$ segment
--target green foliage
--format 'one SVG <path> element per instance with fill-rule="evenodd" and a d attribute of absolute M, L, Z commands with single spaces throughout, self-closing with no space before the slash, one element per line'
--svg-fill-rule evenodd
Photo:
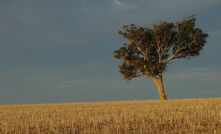
<path fill-rule="evenodd" d="M 122 63 L 119 67 L 120 71 L 123 75 L 125 79 L 129 80 L 136 77 L 143 75 L 151 77 L 159 78 L 165 70 L 168 64 L 175 59 L 182 58 L 186 58 L 188 59 L 194 56 L 197 56 L 202 49 L 206 42 L 207 34 L 203 32 L 203 30 L 195 27 L 195 22 L 196 20 L 194 16 L 193 16 L 186 19 L 176 23 L 162 22 L 153 26 L 153 28 L 141 27 L 137 26 L 133 24 L 124 26 L 122 31 L 118 31 L 128 42 L 126 43 L 120 48 L 114 51 L 114 57 L 122 61 Z"/>

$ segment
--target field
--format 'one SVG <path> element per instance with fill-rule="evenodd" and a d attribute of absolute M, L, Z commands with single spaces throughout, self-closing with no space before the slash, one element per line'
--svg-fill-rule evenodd
<path fill-rule="evenodd" d="M 202 133 L 221 134 L 221 99 L 189 99 L 185 100 L 154 101 L 134 101 L 87 103 L 76 103 L 54 104 L 12 105 L 0 105 L 0 134 L 9 134 L 13 133 L 24 134 L 32 133 L 41 134 L 47 133 L 52 134 L 91 134 L 128 134 L 132 133 L 139 134 L 170 134 L 177 133 L 200 134 Z"/>

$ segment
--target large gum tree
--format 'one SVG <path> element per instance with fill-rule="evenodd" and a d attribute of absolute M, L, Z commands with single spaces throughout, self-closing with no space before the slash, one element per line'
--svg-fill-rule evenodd
<path fill-rule="evenodd" d="M 163 80 L 163 74 L 168 64 L 169 64 L 176 59 L 180 59 L 182 58 L 189 59 L 195 56 L 198 56 L 200 52 L 203 48 L 206 42 L 206 38 L 209 36 L 200 28 L 194 26 L 196 21 L 195 15 L 174 23 L 164 21 L 157 24 L 150 28 L 146 27 L 140 27 L 133 24 L 124 26 L 122 31 L 118 32 L 128 41 L 123 46 L 118 49 L 114 51 L 114 57 L 121 61 L 119 66 L 120 72 L 126 80 L 130 80 L 136 77 L 143 76 L 148 77 L 155 84 L 159 94 L 160 100 L 166 100 L 167 98 L 164 87 Z"/>

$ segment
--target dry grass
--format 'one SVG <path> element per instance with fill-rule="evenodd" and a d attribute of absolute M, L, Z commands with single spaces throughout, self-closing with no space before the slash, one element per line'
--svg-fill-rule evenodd
<path fill-rule="evenodd" d="M 182 133 L 189 133 L 187 134 L 196 133 L 214 133 L 221 134 L 221 99 L 194 99 L 192 100 L 181 100 L 159 101 L 142 101 L 114 102 L 92 103 L 59 104 L 25 105 L 0 105 L 0 134 L 13 133 L 23 134 L 30 133 L 35 133 L 39 134 L 50 133 L 61 134 L 65 133 L 100 134 L 127 134 L 131 133 L 140 134 L 145 134 Z"/>

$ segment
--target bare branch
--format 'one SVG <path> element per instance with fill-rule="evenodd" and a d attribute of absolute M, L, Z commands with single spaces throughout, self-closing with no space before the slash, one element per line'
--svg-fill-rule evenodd
<path fill-rule="evenodd" d="M 174 54 L 171 56 L 170 56 L 166 62 L 166 64 L 169 63 L 176 58 L 176 55 Z"/>
<path fill-rule="evenodd" d="M 161 63 L 162 62 L 162 58 L 160 52 L 161 49 L 160 44 L 162 42 L 158 41 L 155 47 L 157 51 L 158 57 L 158 62 Z"/>
<path fill-rule="evenodd" d="M 184 49 L 182 48 L 178 48 L 176 52 L 167 59 L 166 64 L 169 63 L 176 58 L 177 55 L 178 57 L 179 52 Z"/>

